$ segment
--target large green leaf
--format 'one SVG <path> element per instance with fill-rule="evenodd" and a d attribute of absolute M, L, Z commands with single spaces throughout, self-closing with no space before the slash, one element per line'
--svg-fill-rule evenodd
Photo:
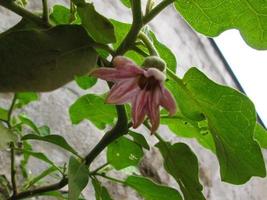
<path fill-rule="evenodd" d="M 131 25 L 127 23 L 120 22 L 115 20 L 111 20 L 112 25 L 113 23 L 114 29 L 115 31 L 116 43 L 113 44 L 114 48 L 117 48 L 123 40 L 129 31 L 131 27 Z"/>
<path fill-rule="evenodd" d="M 164 159 L 164 166 L 167 172 L 173 176 L 179 185 L 182 192 L 185 200 L 204 200 L 205 198 L 202 193 L 203 188 L 199 181 L 198 175 L 199 173 L 197 157 L 195 155 L 187 145 L 183 143 L 177 143 L 173 145 L 167 142 L 161 141 L 156 145 L 159 149 Z"/>
<path fill-rule="evenodd" d="M 254 137 L 258 142 L 262 148 L 266 148 L 267 150 L 267 133 L 266 129 L 261 126 L 260 124 L 256 124 L 254 133 Z"/>
<path fill-rule="evenodd" d="M 136 132 L 130 130 L 128 134 L 132 137 L 134 142 L 138 144 L 142 147 L 148 150 L 150 149 L 149 145 L 146 140 L 144 136 L 143 135 Z"/>
<path fill-rule="evenodd" d="M 54 135 L 40 136 L 32 134 L 29 134 L 22 137 L 22 140 L 35 140 L 47 142 L 51 143 L 60 147 L 74 154 L 75 155 L 79 156 L 77 152 L 72 148 L 62 136 L 58 135 Z"/>
<path fill-rule="evenodd" d="M 204 34 L 208 36 L 217 36 L 222 32 L 228 29 L 238 29 L 246 42 L 251 46 L 257 49 L 267 49 L 267 2 L 260 0 L 238 0 L 234 1 L 224 0 L 176 0 L 175 3 L 176 8 L 193 28 L 199 32 Z"/>
<path fill-rule="evenodd" d="M 195 107 L 199 108 L 199 115 L 204 114 L 208 121 L 208 125 L 213 137 L 215 144 L 217 157 L 219 161 L 222 180 L 228 182 L 235 184 L 242 184 L 249 180 L 253 176 L 259 176 L 264 177 L 266 174 L 263 158 L 259 145 L 253 139 L 254 129 L 256 121 L 256 113 L 253 103 L 244 95 L 235 90 L 228 87 L 219 85 L 210 80 L 201 72 L 195 68 L 191 68 L 184 77 L 182 81 L 178 80 L 176 85 L 179 95 L 186 101 L 189 97 L 189 101 L 183 102 L 184 106 L 191 107 Z M 181 111 L 186 115 L 190 116 L 189 110 L 183 109 L 185 107 L 181 107 Z M 183 94 L 188 95 L 184 98 Z"/>
<path fill-rule="evenodd" d="M 169 116 L 163 117 L 161 119 L 161 123 L 164 124 L 168 125 L 168 126 L 172 132 L 173 131 L 177 136 L 189 138 L 194 138 L 204 147 L 210 150 L 215 153 L 215 146 L 211 133 L 205 128 L 203 128 L 203 129 L 199 127 L 197 122 L 192 120 L 190 120 L 182 116 L 177 114 L 176 116 L 172 117 L 167 117 Z"/>
<path fill-rule="evenodd" d="M 141 147 L 139 145 L 125 137 L 121 137 L 109 145 L 107 151 L 107 159 L 110 164 L 116 169 L 118 170 L 131 166 L 137 166 L 140 160 L 143 156 L 143 152 Z"/>
<path fill-rule="evenodd" d="M 131 187 L 135 189 L 140 195 L 144 197 L 145 200 L 171 200 L 182 200 L 182 198 L 178 191 L 172 188 L 162 185 L 157 184 L 147 178 L 139 176 L 130 176 L 126 179 L 125 183 L 126 185 Z"/>
<path fill-rule="evenodd" d="M 103 186 L 101 184 L 97 179 L 92 177 L 92 182 L 95 192 L 95 194 L 96 200 L 112 200 L 109 194 L 107 189 Z"/>
<path fill-rule="evenodd" d="M 86 119 L 90 120 L 97 127 L 103 130 L 106 126 L 106 124 L 112 124 L 116 116 L 116 111 L 114 107 L 115 106 L 109 105 L 104 103 L 104 98 L 102 97 L 91 94 L 88 94 L 81 97 L 73 104 L 71 106 L 69 110 L 71 120 L 73 124 L 77 124 Z"/>
<path fill-rule="evenodd" d="M 83 163 L 81 163 L 73 157 L 71 157 L 69 161 L 68 172 L 68 182 L 69 192 L 68 199 L 71 200 L 78 200 L 80 195 L 82 191 L 86 186 L 88 182 L 89 178 L 89 171 L 87 166 Z"/>
<path fill-rule="evenodd" d="M 114 33 L 114 28 L 111 22 L 106 18 L 98 13 L 95 9 L 93 4 L 91 3 L 87 3 L 83 4 L 78 4 L 77 10 L 79 15 L 81 19 L 82 24 L 87 31 L 90 36 L 97 42 L 104 43 L 114 43 L 116 40 Z"/>
<path fill-rule="evenodd" d="M 74 75 L 83 75 L 88 73 L 91 68 L 95 67 L 97 58 L 97 54 L 91 46 L 91 40 L 85 30 L 80 25 L 60 25 L 47 30 L 31 29 L 9 32 L 0 38 L 0 58 L 1 62 L 0 69 L 0 92 L 6 92 L 17 91 L 21 92 L 26 91 L 49 91 L 59 87 L 74 79 Z"/>
<path fill-rule="evenodd" d="M 8 110 L 5 109 L 0 107 L 0 120 L 2 120 L 7 121 L 8 119 Z"/>
<path fill-rule="evenodd" d="M 37 101 L 39 97 L 37 93 L 31 92 L 23 92 L 19 93 L 16 93 L 16 102 L 15 107 L 17 108 L 21 108 L 26 105 L 34 101 Z"/>

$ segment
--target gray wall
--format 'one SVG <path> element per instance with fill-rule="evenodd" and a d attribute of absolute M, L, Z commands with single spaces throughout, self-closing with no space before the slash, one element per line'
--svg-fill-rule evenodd
<path fill-rule="evenodd" d="M 173 50 L 176 56 L 178 64 L 178 74 L 182 76 L 189 67 L 196 66 L 209 75 L 209 77 L 218 82 L 235 87 L 231 78 L 222 62 L 209 42 L 207 38 L 197 34 L 191 29 L 175 11 L 171 6 L 158 17 L 150 24 L 152 30 L 156 32 L 160 40 Z M 76 126 L 71 125 L 68 113 L 68 107 L 80 96 L 87 92 L 80 89 L 74 83 L 70 83 L 62 88 L 52 92 L 40 94 L 40 101 L 32 103 L 32 104 L 20 112 L 25 113 L 40 125 L 48 125 L 55 134 L 63 135 L 69 143 L 73 145 L 82 155 L 88 153 L 104 134 L 87 121 L 85 121 Z M 187 143 L 198 156 L 200 167 L 200 179 L 203 184 L 205 196 L 210 200 L 264 200 L 267 196 L 267 179 L 253 178 L 245 185 L 237 186 L 221 182 L 219 172 L 218 161 L 212 153 L 200 147 L 195 140 L 190 140 L 176 137 L 164 126 L 159 128 L 164 137 L 172 142 L 182 141 Z M 144 172 L 149 172 L 148 175 L 161 182 L 176 187 L 178 187 L 174 180 L 165 173 L 162 164 L 162 160 L 157 149 L 152 149 L 145 157 L 140 166 L 140 170 Z M 94 0 L 97 10 L 106 16 L 127 22 L 131 21 L 130 11 L 121 5 L 119 0 L 110 0 L 100 1 Z M 131 200 L 142 199 L 133 191 L 125 187 L 119 186 L 107 181 L 103 180 L 104 184 L 108 187 L 111 194 L 116 200 Z M 36 151 L 46 152 L 52 160 L 54 160 L 59 164 L 67 163 L 68 155 L 53 146 L 36 143 L 34 146 Z M 0 30 L 5 30 L 17 22 L 19 17 L 0 7 Z M 9 165 L 8 152 L 0 152 L 0 174 L 4 174 L 9 175 Z M 46 167 L 35 159 L 31 159 L 31 163 L 30 167 L 32 174 L 36 174 Z M 89 91 L 101 93 L 107 89 L 106 85 L 101 81 Z M 10 100 L 11 94 L 0 94 L 0 105 L 7 106 Z M 87 200 L 94 200 L 94 192 L 90 185 L 84 191 Z M 105 151 L 94 161 L 93 168 L 105 162 Z M 151 145 L 157 141 L 141 126 L 140 130 L 150 142 Z M 38 1 L 31 0 L 31 8 L 39 8 Z M 50 1 L 51 4 L 65 1 Z M 113 174 L 121 178 L 117 173 Z"/>

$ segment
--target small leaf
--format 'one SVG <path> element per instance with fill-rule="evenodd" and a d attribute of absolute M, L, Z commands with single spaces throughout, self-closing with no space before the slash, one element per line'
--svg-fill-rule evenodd
<path fill-rule="evenodd" d="M 69 9 L 61 5 L 54 5 L 52 11 L 51 15 L 50 16 L 50 21 L 56 25 L 63 24 L 69 24 L 70 20 L 71 14 Z"/>
<path fill-rule="evenodd" d="M 70 106 L 69 111 L 71 120 L 73 124 L 77 124 L 84 120 L 84 119 L 88 119 L 90 121 L 97 127 L 100 129 L 104 129 L 107 124 L 112 124 L 114 120 L 116 115 L 116 111 L 114 107 L 115 106 L 109 105 L 104 103 L 104 98 L 102 97 L 91 94 L 87 94 L 79 98 L 75 103 Z"/>
<path fill-rule="evenodd" d="M 79 15 L 81 19 L 82 24 L 87 31 L 90 36 L 97 42 L 108 44 L 106 43 L 112 43 L 116 42 L 116 39 L 114 33 L 114 28 L 111 22 L 106 18 L 98 13 L 95 9 L 93 4 L 91 3 L 84 3 L 86 4 L 82 4 L 78 5 L 77 10 Z"/>
<path fill-rule="evenodd" d="M 90 76 L 86 75 L 84 76 L 76 76 L 75 79 L 76 82 L 79 86 L 81 88 L 85 90 L 86 90 L 90 88 L 96 84 L 97 80 L 97 78 Z"/>
<path fill-rule="evenodd" d="M 69 194 L 68 199 L 71 200 L 78 200 L 79 197 L 82 191 L 86 186 L 88 182 L 89 178 L 89 172 L 88 168 L 85 164 L 81 163 L 73 157 L 71 157 L 69 161 L 68 174 L 68 178 Z"/>
<path fill-rule="evenodd" d="M 26 105 L 34 101 L 37 101 L 39 98 L 37 93 L 31 92 L 23 92 L 19 93 L 16 93 L 16 102 L 15 107 L 17 108 L 21 108 Z"/>
<path fill-rule="evenodd" d="M 206 200 L 202 193 L 203 188 L 199 181 L 198 174 L 199 176 L 198 161 L 195 155 L 187 145 L 183 143 L 177 143 L 173 145 L 172 144 L 162 141 L 156 145 L 159 149 L 164 159 L 164 166 L 167 172 L 171 174 L 175 179 L 179 185 L 182 192 L 185 200 Z"/>
<path fill-rule="evenodd" d="M 2 120 L 7 121 L 8 119 L 8 110 L 4 109 L 0 107 L 0 120 Z"/>
<path fill-rule="evenodd" d="M 129 31 L 131 27 L 131 25 L 127 23 L 120 22 L 112 19 L 111 22 L 113 24 L 115 32 L 116 39 L 116 43 L 113 44 L 113 46 L 115 49 L 118 48 L 118 47 L 121 43 Z"/>
<path fill-rule="evenodd" d="M 103 186 L 101 184 L 96 178 L 92 178 L 92 182 L 95 192 L 95 194 L 96 200 L 112 200 L 112 199 L 109 194 L 107 189 Z"/>
<path fill-rule="evenodd" d="M 261 125 L 257 123 L 255 127 L 254 136 L 254 137 L 258 142 L 262 148 L 266 148 L 267 150 L 267 133 L 266 129 L 264 129 Z"/>
<path fill-rule="evenodd" d="M 107 151 L 107 157 L 108 163 L 110 163 L 115 169 L 119 170 L 125 168 L 129 166 L 136 166 L 138 165 L 140 160 L 143 156 L 143 152 L 141 147 L 139 145 L 132 141 L 124 137 L 121 137 L 109 145 Z"/>
<path fill-rule="evenodd" d="M 56 89 L 73 80 L 76 75 L 78 76 L 87 74 L 96 65 L 97 55 L 96 51 L 91 47 L 92 41 L 82 26 L 78 25 L 59 25 L 47 30 L 33 29 L 21 30 L 10 32 L 1 37 L 0 38 L 0 58 L 1 62 L 0 69 L 0 92 L 50 91 Z M 14 55 L 16 55 L 16 59 L 14 59 Z"/>
<path fill-rule="evenodd" d="M 121 1 L 126 7 L 131 8 L 131 0 L 121 0 Z"/>
<path fill-rule="evenodd" d="M 0 142 L 0 150 L 6 149 L 7 148 L 9 143 L 11 142 L 15 142 L 17 140 L 17 136 L 9 129 L 2 125 L 1 121 L 0 124 L 0 139 L 1 137 Z"/>
<path fill-rule="evenodd" d="M 25 125 L 26 125 L 32 129 L 36 134 L 41 135 L 41 133 L 40 133 L 38 128 L 32 120 L 27 117 L 23 115 L 20 115 L 19 118 L 22 124 Z"/>
<path fill-rule="evenodd" d="M 149 145 L 146 140 L 144 136 L 140 134 L 133 131 L 129 131 L 128 135 L 129 134 L 132 138 L 133 137 L 134 142 L 138 144 L 142 147 L 148 150 L 150 149 Z"/>
<path fill-rule="evenodd" d="M 160 42 L 158 40 L 155 35 L 152 31 L 150 31 L 150 35 L 152 38 L 152 40 L 157 51 L 158 51 L 159 55 L 166 63 L 168 68 L 174 72 L 176 72 L 176 70 L 177 64 L 175 55 L 172 52 L 169 48 Z"/>
<path fill-rule="evenodd" d="M 267 13 L 267 1 L 234 1 L 212 0 L 214 1 L 200 0 L 197 1 L 193 0 L 175 0 L 175 6 L 178 11 L 195 30 L 207 36 L 213 37 L 218 35 L 224 31 L 230 29 L 238 29 L 246 42 L 252 47 L 258 49 L 267 49 L 267 33 L 266 35 L 267 27 L 266 19 Z"/>
<path fill-rule="evenodd" d="M 44 136 L 44 137 L 32 134 L 29 134 L 22 137 L 22 140 L 36 140 L 48 142 L 58 146 L 70 152 L 79 157 L 78 153 L 70 146 L 62 136 L 58 135 L 52 135 Z"/>
<path fill-rule="evenodd" d="M 138 176 L 130 176 L 126 179 L 125 183 L 126 185 L 131 187 L 137 191 L 140 195 L 144 197 L 145 200 L 171 200 L 182 200 L 182 198 L 178 191 L 170 187 L 164 186 L 165 185 L 160 185 L 155 183 L 149 179 L 144 177 Z"/>
<path fill-rule="evenodd" d="M 38 128 L 40 135 L 41 136 L 46 136 L 50 135 L 51 132 L 49 127 L 45 125 L 43 126 L 42 126 Z"/>

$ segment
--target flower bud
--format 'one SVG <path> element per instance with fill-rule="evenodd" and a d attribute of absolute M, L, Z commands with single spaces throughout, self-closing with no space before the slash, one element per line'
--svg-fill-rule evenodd
<path fill-rule="evenodd" d="M 142 65 L 144 69 L 145 68 L 155 68 L 163 72 L 165 72 L 166 66 L 166 65 L 165 61 L 160 58 L 161 57 L 155 56 L 150 56 L 146 58 L 145 59 Z"/>

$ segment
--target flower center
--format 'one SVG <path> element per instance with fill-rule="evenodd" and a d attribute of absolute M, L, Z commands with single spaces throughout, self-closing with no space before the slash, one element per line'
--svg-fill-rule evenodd
<path fill-rule="evenodd" d="M 155 87 L 159 85 L 159 81 L 154 78 L 153 76 L 147 77 L 146 77 L 143 75 L 141 75 L 138 81 L 138 85 L 143 91 L 143 89 L 148 90 L 154 90 Z"/>

